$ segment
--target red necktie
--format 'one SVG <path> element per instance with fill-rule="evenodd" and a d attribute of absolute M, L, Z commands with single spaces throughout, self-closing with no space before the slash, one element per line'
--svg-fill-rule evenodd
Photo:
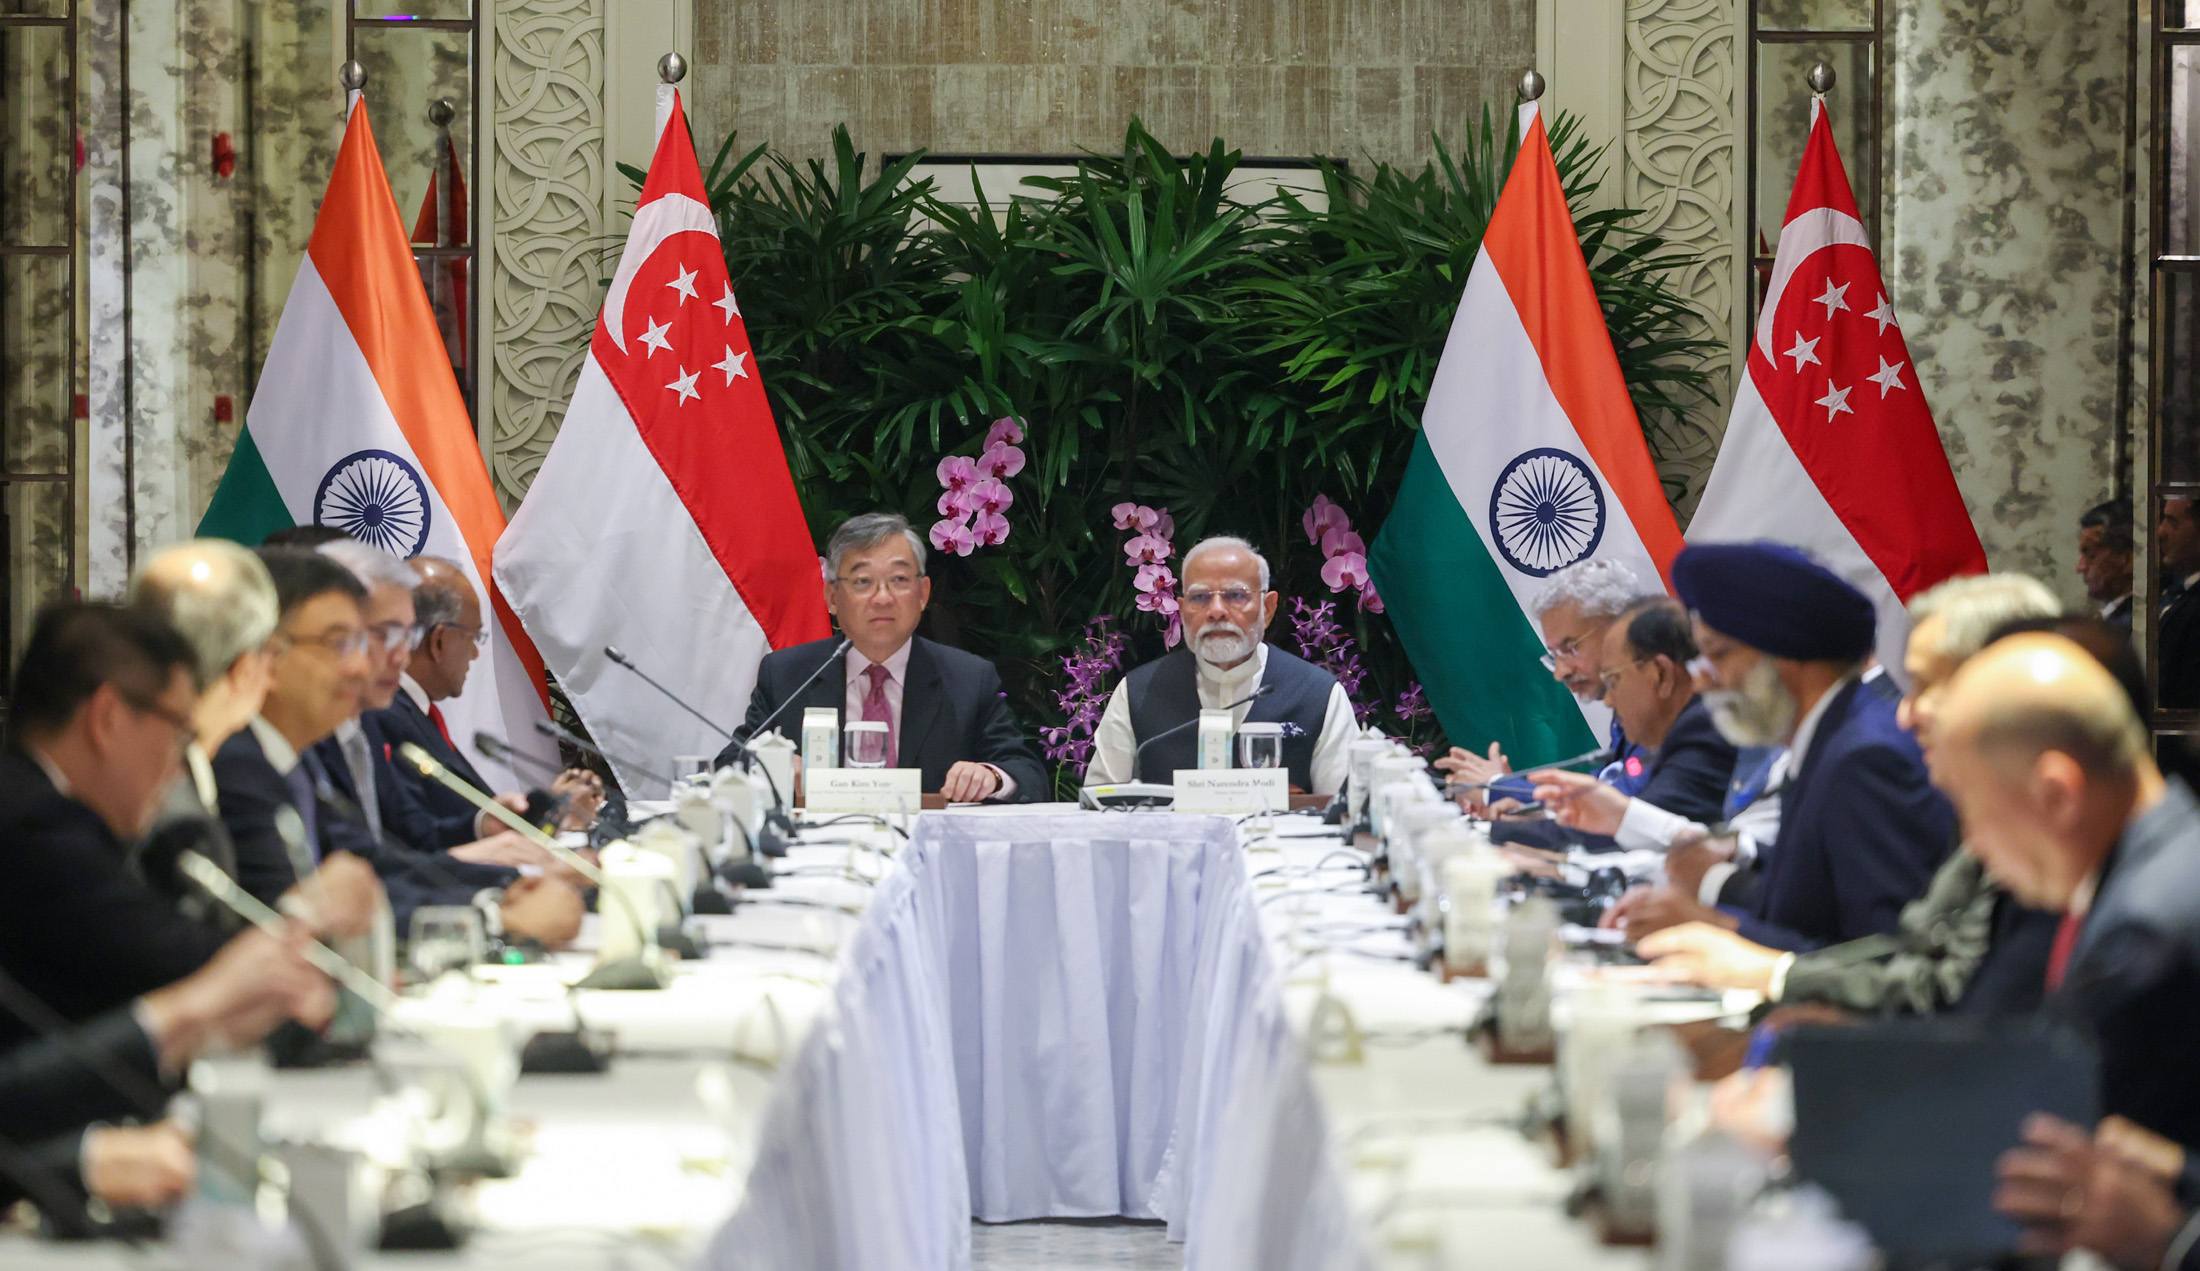
<path fill-rule="evenodd" d="M 430 702 L 427 709 L 428 716 L 449 748 L 455 752 L 457 748 L 450 735 L 444 717 L 437 704 Z"/>
<path fill-rule="evenodd" d="M 2062 983 L 2082 925 L 2083 915 L 2075 911 L 2065 913 L 2057 929 L 2052 943 L 2047 965 L 2045 985 L 2049 992 L 2057 991 Z"/>
<path fill-rule="evenodd" d="M 869 687 L 862 701 L 862 719 L 886 724 L 888 737 L 886 763 L 888 767 L 896 767 L 898 745 L 894 730 L 891 704 L 884 690 L 891 674 L 882 664 L 871 664 L 864 672 L 869 681 Z"/>

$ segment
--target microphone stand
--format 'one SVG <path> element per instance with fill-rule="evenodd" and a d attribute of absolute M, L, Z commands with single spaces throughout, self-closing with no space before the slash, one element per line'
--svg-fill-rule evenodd
<path fill-rule="evenodd" d="M 419 771 L 541 847 L 599 889 L 599 894 L 613 901 L 648 949 L 662 949 L 659 933 L 642 923 L 630 900 L 619 889 L 607 886 L 603 873 L 593 863 L 559 843 L 507 807 L 488 798 L 418 746 L 409 742 L 401 744 L 400 751 Z M 666 981 L 661 967 L 646 952 L 602 963 L 579 982 L 579 987 L 597 989 L 640 990 L 664 989 Z"/>
<path fill-rule="evenodd" d="M 1080 791 L 1079 801 L 1082 806 L 1096 810 L 1104 807 L 1145 808 L 1165 806 L 1174 800 L 1173 786 L 1139 781 L 1145 751 L 1155 743 L 1194 727 L 1201 719 L 1201 713 L 1195 713 L 1192 717 L 1139 742 L 1134 750 L 1132 782 L 1110 786 L 1088 787 Z M 1275 692 L 1274 684 L 1263 684 L 1245 696 L 1218 709 L 1231 711 Z"/>

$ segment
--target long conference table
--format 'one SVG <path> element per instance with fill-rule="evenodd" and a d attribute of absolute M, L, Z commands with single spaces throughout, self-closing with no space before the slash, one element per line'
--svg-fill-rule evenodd
<path fill-rule="evenodd" d="M 1115 1216 L 1164 1221 L 1188 1268 L 1643 1268 L 1647 1253 L 1605 1246 L 1563 1211 L 1571 1180 L 1514 1122 L 1551 1070 L 1486 1064 L 1464 1035 L 1492 988 L 1416 969 L 1403 919 L 1370 893 L 1338 832 L 1304 815 L 1238 820 L 1157 812 L 1088 812 L 1062 805 L 922 812 L 911 821 L 843 818 L 804 829 L 774 884 L 727 915 L 690 919 L 709 956 L 680 964 L 662 992 L 575 991 L 592 940 L 544 964 L 484 967 L 425 990 L 528 1031 L 585 1025 L 615 1038 L 618 1058 L 602 1076 L 521 1076 L 511 1097 L 521 1162 L 512 1177 L 475 1184 L 466 1200 L 479 1227 L 457 1252 L 362 1254 L 356 1265 L 430 1267 L 966 1268 L 973 1221 Z M 269 1137 L 341 1144 L 374 1159 L 397 1152 L 396 1108 L 367 1066 L 275 1073 L 265 1101 Z M 30 1267 L 184 1265 L 174 1248 L 54 1245 L 0 1238 L 0 1265 Z"/>

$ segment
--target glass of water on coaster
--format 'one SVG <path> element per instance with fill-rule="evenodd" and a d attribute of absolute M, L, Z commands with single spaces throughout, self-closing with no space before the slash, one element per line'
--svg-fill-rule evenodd
<path fill-rule="evenodd" d="M 850 722 L 844 727 L 843 758 L 845 765 L 852 768 L 885 768 L 888 758 L 888 725 L 882 721 L 859 720 Z"/>
<path fill-rule="evenodd" d="M 411 918 L 408 947 L 408 964 L 421 984 L 425 985 L 450 972 L 466 973 L 487 956 L 487 941 L 480 912 L 471 905 L 437 905 L 417 907 Z"/>
<path fill-rule="evenodd" d="M 1238 758 L 1240 767 L 1251 769 L 1279 768 L 1283 765 L 1282 755 L 1283 729 L 1281 723 L 1267 722 L 1247 722 L 1238 728 Z"/>

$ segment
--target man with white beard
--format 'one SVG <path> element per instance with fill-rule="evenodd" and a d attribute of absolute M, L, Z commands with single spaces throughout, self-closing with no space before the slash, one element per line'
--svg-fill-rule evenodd
<path fill-rule="evenodd" d="M 1166 782 L 1176 769 L 1196 767 L 1196 728 L 1160 735 L 1198 717 L 1200 710 L 1228 707 L 1267 687 L 1273 691 L 1232 711 L 1235 723 L 1272 722 L 1284 724 L 1283 757 L 1293 788 L 1333 795 L 1344 781 L 1346 747 L 1356 730 L 1348 694 L 1329 672 L 1264 642 L 1263 635 L 1278 610 L 1279 594 L 1271 589 L 1269 564 L 1243 538 L 1212 536 L 1193 546 L 1183 558 L 1180 609 L 1185 637 L 1183 646 L 1126 674 L 1111 698 L 1095 733 L 1095 749 L 1084 779 L 1088 786 L 1144 780 Z M 1156 738 L 1140 755 L 1139 742 Z"/>
<path fill-rule="evenodd" d="M 1701 655 L 1691 667 L 1718 729 L 1737 746 L 1787 745 L 1790 758 L 1782 790 L 1782 818 L 1776 839 L 1765 851 L 1761 882 L 1745 906 L 1710 908 L 1682 889 L 1641 888 L 1623 897 L 1605 919 L 1633 939 L 1686 921 L 1712 922 L 1772 950 L 1799 951 L 1895 931 L 1902 906 L 1920 896 L 1953 842 L 1953 809 L 1931 786 L 1917 741 L 1896 720 L 1896 703 L 1860 682 L 1864 661 L 1874 646 L 1875 616 L 1871 601 L 1846 581 L 1797 548 L 1770 542 L 1699 544 L 1682 550 L 1671 568 L 1675 589 L 1692 616 Z"/>

